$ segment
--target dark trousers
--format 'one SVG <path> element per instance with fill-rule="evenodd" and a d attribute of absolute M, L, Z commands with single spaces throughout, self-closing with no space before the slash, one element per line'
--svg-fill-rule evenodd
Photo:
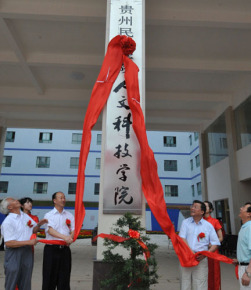
<path fill-rule="evenodd" d="M 4 270 L 5 268 L 5 290 L 15 290 L 17 285 L 19 290 L 31 290 L 31 282 L 33 266 L 33 255 L 31 246 L 23 246 L 25 247 L 13 248 L 6 248 L 5 253 Z"/>
<path fill-rule="evenodd" d="M 66 246 L 64 247 L 56 245 L 45 245 L 44 249 L 43 260 L 43 279 L 42 290 L 70 290 L 70 284 L 71 262 L 71 252 L 70 248 Z"/>

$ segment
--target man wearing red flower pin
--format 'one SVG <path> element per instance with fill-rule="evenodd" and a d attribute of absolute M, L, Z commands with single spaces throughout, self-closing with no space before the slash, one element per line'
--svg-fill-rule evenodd
<path fill-rule="evenodd" d="M 21 205 L 19 201 L 9 197 L 3 200 L 0 205 L 0 212 L 4 214 L 8 214 L 1 226 L 1 232 L 3 235 L 5 243 L 5 259 L 4 263 L 5 275 L 5 289 L 10 290 L 14 290 L 17 285 L 19 290 L 31 290 L 31 281 L 33 265 L 33 259 L 32 246 L 37 244 L 37 239 L 30 239 L 31 235 L 39 230 L 40 226 L 47 222 L 47 220 L 42 220 L 37 224 L 26 214 L 20 210 Z"/>
<path fill-rule="evenodd" d="M 208 251 L 213 252 L 217 249 L 220 244 L 219 240 L 213 227 L 210 223 L 203 219 L 203 217 L 206 211 L 206 207 L 204 203 L 198 200 L 195 200 L 192 205 L 190 211 L 191 217 L 184 220 L 182 223 L 179 235 L 188 245 L 194 253 L 202 251 Z M 199 255 L 195 258 L 200 262 L 197 266 L 191 267 L 181 267 L 181 290 L 208 290 L 208 265 L 207 260 L 204 255 Z M 211 245 L 210 249 L 209 247 L 210 243 Z"/>
<path fill-rule="evenodd" d="M 71 257 L 71 252 L 69 246 L 73 241 L 74 233 L 74 216 L 69 212 L 64 209 L 66 201 L 64 193 L 60 192 L 57 192 L 52 195 L 52 200 L 54 204 L 54 209 L 49 212 L 44 217 L 49 220 L 45 231 L 47 240 L 58 240 L 65 241 L 66 245 L 61 245 L 49 244 L 45 245 L 44 249 L 43 262 L 43 279 L 42 290 L 51 290 L 55 289 L 60 290 L 70 290 Z"/>

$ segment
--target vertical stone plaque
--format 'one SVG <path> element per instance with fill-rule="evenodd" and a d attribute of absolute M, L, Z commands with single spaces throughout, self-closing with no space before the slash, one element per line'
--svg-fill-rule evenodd
<path fill-rule="evenodd" d="M 140 148 L 135 134 L 132 127 L 133 120 L 131 111 L 127 101 L 127 97 L 126 84 L 124 78 L 124 67 L 122 66 L 120 73 L 114 84 L 107 103 L 106 134 L 106 138 L 104 160 L 104 175 L 103 198 L 103 213 L 123 214 L 129 212 L 136 214 L 141 214 L 142 210 L 142 197 L 140 167 Z M 131 0 L 125 1 L 111 0 L 110 19 L 110 40 L 117 35 L 125 35 L 134 39 L 136 43 L 136 49 L 132 56 L 130 56 L 140 69 L 139 78 L 139 87 L 142 92 L 142 34 L 143 29 L 142 16 L 142 1 Z"/>

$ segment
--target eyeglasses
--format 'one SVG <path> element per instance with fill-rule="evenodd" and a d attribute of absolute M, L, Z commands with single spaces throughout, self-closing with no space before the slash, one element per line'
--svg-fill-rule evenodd
<path fill-rule="evenodd" d="M 196 206 L 192 205 L 191 207 L 190 205 L 190 209 L 193 209 L 200 210 L 202 209 L 198 206 Z"/>

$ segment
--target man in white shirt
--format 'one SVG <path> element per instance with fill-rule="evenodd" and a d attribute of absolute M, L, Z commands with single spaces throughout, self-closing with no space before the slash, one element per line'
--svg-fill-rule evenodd
<path fill-rule="evenodd" d="M 220 244 L 219 240 L 215 231 L 213 227 L 210 223 L 203 219 L 203 215 L 204 215 L 206 211 L 206 207 L 204 203 L 200 201 L 195 200 L 192 205 L 190 211 L 191 217 L 184 220 L 182 223 L 179 235 L 188 245 L 194 253 L 201 251 L 208 251 L 213 252 L 217 249 Z M 198 266 L 191 267 L 181 267 L 181 290 L 208 290 L 208 264 L 207 260 L 204 255 L 200 255 L 196 258 L 199 262 Z"/>
<path fill-rule="evenodd" d="M 251 203 L 247 202 L 245 205 L 240 208 L 240 212 L 239 217 L 241 218 L 242 224 L 241 228 L 238 235 L 237 250 L 237 259 L 238 260 L 234 259 L 234 264 L 238 264 L 238 271 L 240 286 L 240 290 L 249 289 L 251 289 Z"/>
<path fill-rule="evenodd" d="M 37 239 L 30 239 L 31 235 L 39 230 L 40 226 L 47 222 L 46 220 L 41 220 L 37 225 L 34 220 L 20 210 L 21 205 L 19 201 L 9 197 L 3 200 L 0 205 L 0 212 L 8 215 L 3 222 L 1 228 L 1 233 L 3 234 L 5 245 L 5 259 L 4 263 L 5 275 L 5 290 L 14 290 L 17 286 L 19 290 L 31 290 L 31 281 L 33 265 L 33 259 L 32 246 L 37 244 Z"/>
<path fill-rule="evenodd" d="M 52 195 L 52 200 L 54 204 L 54 209 L 47 213 L 44 218 L 48 220 L 47 227 L 45 231 L 47 240 L 57 240 L 64 241 L 67 245 L 55 245 L 49 244 L 45 245 L 44 249 L 43 262 L 43 281 L 42 290 L 54 290 L 57 286 L 57 290 L 70 290 L 71 257 L 71 252 L 69 246 L 73 241 L 75 224 L 74 217 L 72 214 L 64 209 L 65 203 L 66 201 L 64 193 L 60 192 L 57 192 Z"/>

